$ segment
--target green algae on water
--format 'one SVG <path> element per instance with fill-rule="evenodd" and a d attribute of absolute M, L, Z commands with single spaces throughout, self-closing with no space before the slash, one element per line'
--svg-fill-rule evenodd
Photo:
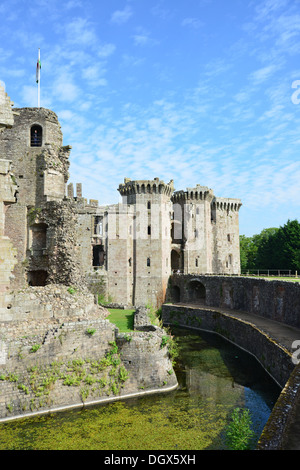
<path fill-rule="evenodd" d="M 205 450 L 222 449 L 226 448 L 224 436 L 231 414 L 236 407 L 250 409 L 256 432 L 260 433 L 268 418 L 273 405 L 280 391 L 258 364 L 253 357 L 239 350 L 229 343 L 210 335 L 181 330 L 174 332 L 178 344 L 179 354 L 175 369 L 180 386 L 176 391 L 122 401 L 76 410 L 14 421 L 0 424 L 0 450 Z"/>

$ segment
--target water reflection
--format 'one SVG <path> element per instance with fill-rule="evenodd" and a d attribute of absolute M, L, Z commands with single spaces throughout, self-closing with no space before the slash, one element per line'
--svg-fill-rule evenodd
<path fill-rule="evenodd" d="M 177 338 L 180 350 L 180 356 L 176 367 L 176 371 L 181 391 L 186 390 L 190 398 L 195 397 L 199 400 L 210 400 L 216 407 L 221 404 L 233 408 L 237 407 L 249 409 L 254 429 L 259 436 L 280 393 L 281 389 L 263 368 L 254 357 L 239 348 L 216 334 L 204 332 L 196 334 L 190 330 L 178 329 L 173 328 L 173 333 Z"/>

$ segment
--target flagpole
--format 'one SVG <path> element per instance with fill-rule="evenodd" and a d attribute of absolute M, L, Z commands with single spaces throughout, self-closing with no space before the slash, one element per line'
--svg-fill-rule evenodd
<path fill-rule="evenodd" d="M 40 70 L 39 68 L 38 83 L 38 109 L 40 106 L 40 74 L 41 76 L 40 71 Z M 38 64 L 40 64 L 40 47 L 38 50 Z"/>

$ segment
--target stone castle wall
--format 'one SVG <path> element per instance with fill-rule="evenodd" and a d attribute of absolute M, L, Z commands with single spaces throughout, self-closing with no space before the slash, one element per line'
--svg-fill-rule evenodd
<path fill-rule="evenodd" d="M 151 332 L 137 331 L 126 334 L 120 333 L 116 327 L 106 319 L 108 312 L 94 303 L 93 295 L 83 292 L 70 292 L 66 286 L 48 286 L 41 288 L 30 288 L 11 297 L 10 302 L 9 315 L 0 317 L 0 420 L 4 420 L 63 409 L 77 407 L 96 402 L 104 402 L 114 399 L 146 393 L 161 392 L 176 388 L 177 382 L 167 348 L 161 340 L 166 333 L 162 329 L 154 327 Z"/>
<path fill-rule="evenodd" d="M 240 261 L 239 238 L 239 209 L 241 206 L 241 202 L 235 199 L 219 198 L 215 198 L 212 205 L 212 230 L 213 234 L 212 253 L 214 253 L 212 269 L 212 273 L 229 274 L 240 274 Z"/>
<path fill-rule="evenodd" d="M 62 146 L 62 132 L 56 114 L 43 108 L 23 108 L 14 110 L 14 124 L 3 130 L 0 136 L 0 157 L 10 160 L 15 182 L 17 186 L 14 203 L 7 207 L 4 225 L 4 233 L 10 240 L 16 252 L 16 262 L 10 280 L 10 289 L 21 288 L 29 284 L 36 285 L 44 284 L 46 278 L 53 279 L 55 273 L 61 275 L 56 277 L 56 282 L 68 283 L 67 278 L 74 277 L 72 269 L 76 263 L 75 259 L 67 248 L 67 241 L 70 230 L 66 219 L 72 220 L 71 215 L 72 211 L 69 207 L 70 214 L 67 218 L 66 206 L 63 202 L 68 176 L 70 146 Z M 46 204 L 55 201 L 64 208 L 65 218 L 60 218 L 60 222 L 65 221 L 61 226 L 66 236 L 57 237 L 53 229 L 48 231 L 55 238 L 46 240 L 47 221 L 39 221 L 37 216 L 46 211 Z M 58 270 L 56 260 L 62 261 L 62 256 L 56 256 L 57 250 L 64 255 L 65 260 L 69 262 L 68 270 L 69 276 L 63 276 L 64 268 Z M 48 219 L 58 233 L 59 229 L 58 220 L 52 220 L 59 211 L 48 205 Z M 32 131 L 37 126 L 40 130 L 38 147 L 32 137 Z M 45 238 L 44 245 L 36 246 L 38 238 Z M 72 233 L 72 244 L 74 244 L 74 233 Z M 54 246 L 54 240 L 58 240 L 58 245 Z"/>
<path fill-rule="evenodd" d="M 5 234 L 5 225 L 6 213 L 11 204 L 15 204 L 15 194 L 17 187 L 12 173 L 11 172 L 11 162 L 6 160 L 0 160 L 0 263 L 1 267 L 0 274 L 0 294 L 4 293 L 10 286 L 11 274 L 17 262 L 16 259 L 16 250 L 11 241 Z M 2 299 L 0 295 L 0 309 L 2 305 Z"/>
<path fill-rule="evenodd" d="M 225 308 L 244 311 L 300 328 L 300 284 L 292 282 L 260 279 L 238 276 L 216 276 L 186 275 L 178 275 L 174 274 L 170 279 L 168 289 L 167 300 L 183 303 L 200 303 L 205 306 Z"/>
<path fill-rule="evenodd" d="M 239 250 L 239 235 L 238 212 L 241 205 L 240 200 L 215 198 L 211 189 L 199 185 L 195 188 L 173 193 L 173 182 L 166 184 L 160 179 L 132 181 L 126 177 L 124 183 L 119 186 L 119 191 L 122 197 L 122 203 L 106 207 L 86 202 L 82 203 L 82 198 L 75 197 L 78 216 L 77 234 L 80 247 L 81 263 L 94 293 L 98 284 L 100 294 L 106 296 L 106 300 L 132 305 L 148 305 L 159 306 L 164 302 L 169 277 L 174 269 L 186 273 L 240 273 Z M 93 266 L 93 250 L 95 245 L 102 245 L 104 259 L 101 266 Z M 101 218 L 102 229 L 101 236 L 94 231 L 94 219 Z M 71 187 L 69 197 L 74 197 Z"/>
<path fill-rule="evenodd" d="M 11 128 L 14 123 L 14 113 L 12 109 L 13 103 L 5 91 L 5 87 L 0 84 L 0 131 L 7 128 Z"/>
<path fill-rule="evenodd" d="M 222 336 L 248 352 L 257 358 L 257 359 L 279 385 L 280 387 L 284 386 L 294 368 L 294 365 L 291 359 L 291 352 L 284 347 L 278 344 L 264 332 L 251 323 L 231 316 L 218 310 L 218 308 L 212 309 L 205 309 L 205 307 L 196 306 L 192 307 L 165 304 L 162 308 L 162 319 L 163 323 L 196 329 L 214 332 Z"/>
<path fill-rule="evenodd" d="M 174 301 L 175 305 L 163 304 L 162 313 L 162 319 L 164 323 L 184 326 L 190 328 L 212 331 L 224 337 L 254 355 L 261 364 L 280 386 L 282 390 L 259 440 L 257 448 L 261 450 L 284 450 L 291 435 L 297 425 L 297 416 L 300 400 L 300 389 L 299 384 L 300 364 L 295 365 L 292 359 L 293 344 L 280 344 L 275 338 L 271 337 L 254 323 L 253 317 L 247 322 L 247 312 L 275 321 L 298 328 L 300 328 L 300 284 L 286 281 L 272 281 L 254 278 L 218 276 L 211 276 L 173 275 L 170 280 L 168 292 L 168 301 Z M 245 312 L 241 318 L 238 312 L 231 315 L 230 310 Z"/>

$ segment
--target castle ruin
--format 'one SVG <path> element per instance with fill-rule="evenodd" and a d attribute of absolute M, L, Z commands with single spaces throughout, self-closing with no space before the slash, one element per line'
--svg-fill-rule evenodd
<path fill-rule="evenodd" d="M 48 284 L 62 284 L 72 286 L 86 285 L 95 294 L 100 294 L 104 300 L 126 305 L 161 305 L 164 301 L 169 278 L 173 272 L 204 274 L 240 274 L 239 233 L 239 219 L 240 199 L 217 198 L 211 189 L 200 185 L 175 192 L 173 179 L 168 184 L 158 178 L 134 181 L 126 177 L 118 189 L 123 202 L 102 207 L 97 200 L 87 200 L 83 197 L 81 184 L 76 184 L 76 192 L 72 183 L 68 184 L 70 146 L 63 145 L 63 138 L 58 118 L 53 111 L 42 108 L 13 108 L 12 103 L 0 85 L 1 106 L 0 117 L 1 234 L 1 257 L 4 269 L 1 273 L 1 291 L 5 292 L 29 286 L 44 286 Z"/>

